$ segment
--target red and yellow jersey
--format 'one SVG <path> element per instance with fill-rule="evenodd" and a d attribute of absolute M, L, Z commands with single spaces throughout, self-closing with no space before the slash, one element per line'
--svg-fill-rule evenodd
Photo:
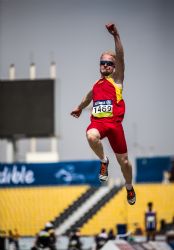
<path fill-rule="evenodd" d="M 111 76 L 107 76 L 98 80 L 94 85 L 92 95 L 93 93 L 93 108 L 91 118 L 92 121 L 96 121 L 103 122 L 103 121 L 108 122 L 120 122 L 123 120 L 125 111 L 125 105 L 124 101 L 122 97 L 122 90 L 123 90 L 121 85 L 117 85 L 114 80 Z"/>

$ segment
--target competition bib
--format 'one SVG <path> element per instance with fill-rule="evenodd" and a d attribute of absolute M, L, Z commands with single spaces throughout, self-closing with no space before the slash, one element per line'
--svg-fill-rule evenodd
<path fill-rule="evenodd" d="M 112 117 L 113 115 L 113 104 L 112 100 L 98 100 L 93 103 L 93 106 L 92 115 L 95 117 L 101 118 L 106 117 Z"/>

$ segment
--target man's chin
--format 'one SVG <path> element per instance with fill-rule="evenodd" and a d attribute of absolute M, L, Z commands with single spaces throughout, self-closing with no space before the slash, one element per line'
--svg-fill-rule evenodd
<path fill-rule="evenodd" d="M 102 76 L 108 76 L 112 73 L 107 72 L 101 72 Z"/>

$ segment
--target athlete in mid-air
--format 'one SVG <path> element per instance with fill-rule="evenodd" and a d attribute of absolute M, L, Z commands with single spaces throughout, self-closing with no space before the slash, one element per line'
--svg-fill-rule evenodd
<path fill-rule="evenodd" d="M 102 183 L 108 180 L 108 171 L 109 159 L 105 154 L 101 140 L 105 137 L 107 137 L 114 152 L 117 160 L 121 168 L 121 170 L 125 179 L 125 185 L 127 192 L 127 199 L 129 204 L 132 205 L 136 203 L 136 195 L 132 183 L 132 167 L 128 157 L 127 146 L 122 123 L 125 111 L 125 104 L 122 96 L 124 76 L 124 52 L 117 27 L 113 24 L 106 24 L 106 28 L 113 37 L 115 42 L 115 52 L 109 51 L 103 52 L 100 58 L 100 68 L 101 78 L 95 83 L 93 87 L 78 106 L 71 112 L 71 115 L 77 118 L 81 115 L 82 110 L 89 105 L 92 100 L 93 102 L 93 107 L 91 117 L 91 124 L 87 127 L 86 135 L 91 148 L 100 159 L 101 163 L 99 179 Z"/>

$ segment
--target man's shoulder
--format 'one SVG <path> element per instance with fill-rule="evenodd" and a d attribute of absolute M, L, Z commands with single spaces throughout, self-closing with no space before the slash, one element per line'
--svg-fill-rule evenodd
<path fill-rule="evenodd" d="M 116 87 L 120 89 L 124 88 L 123 87 L 123 83 L 122 82 L 118 80 L 113 78 L 114 77 L 107 77 L 106 79 L 112 84 Z"/>
<path fill-rule="evenodd" d="M 105 78 L 100 78 L 96 80 L 93 84 L 94 85 L 103 81 L 104 79 Z"/>

